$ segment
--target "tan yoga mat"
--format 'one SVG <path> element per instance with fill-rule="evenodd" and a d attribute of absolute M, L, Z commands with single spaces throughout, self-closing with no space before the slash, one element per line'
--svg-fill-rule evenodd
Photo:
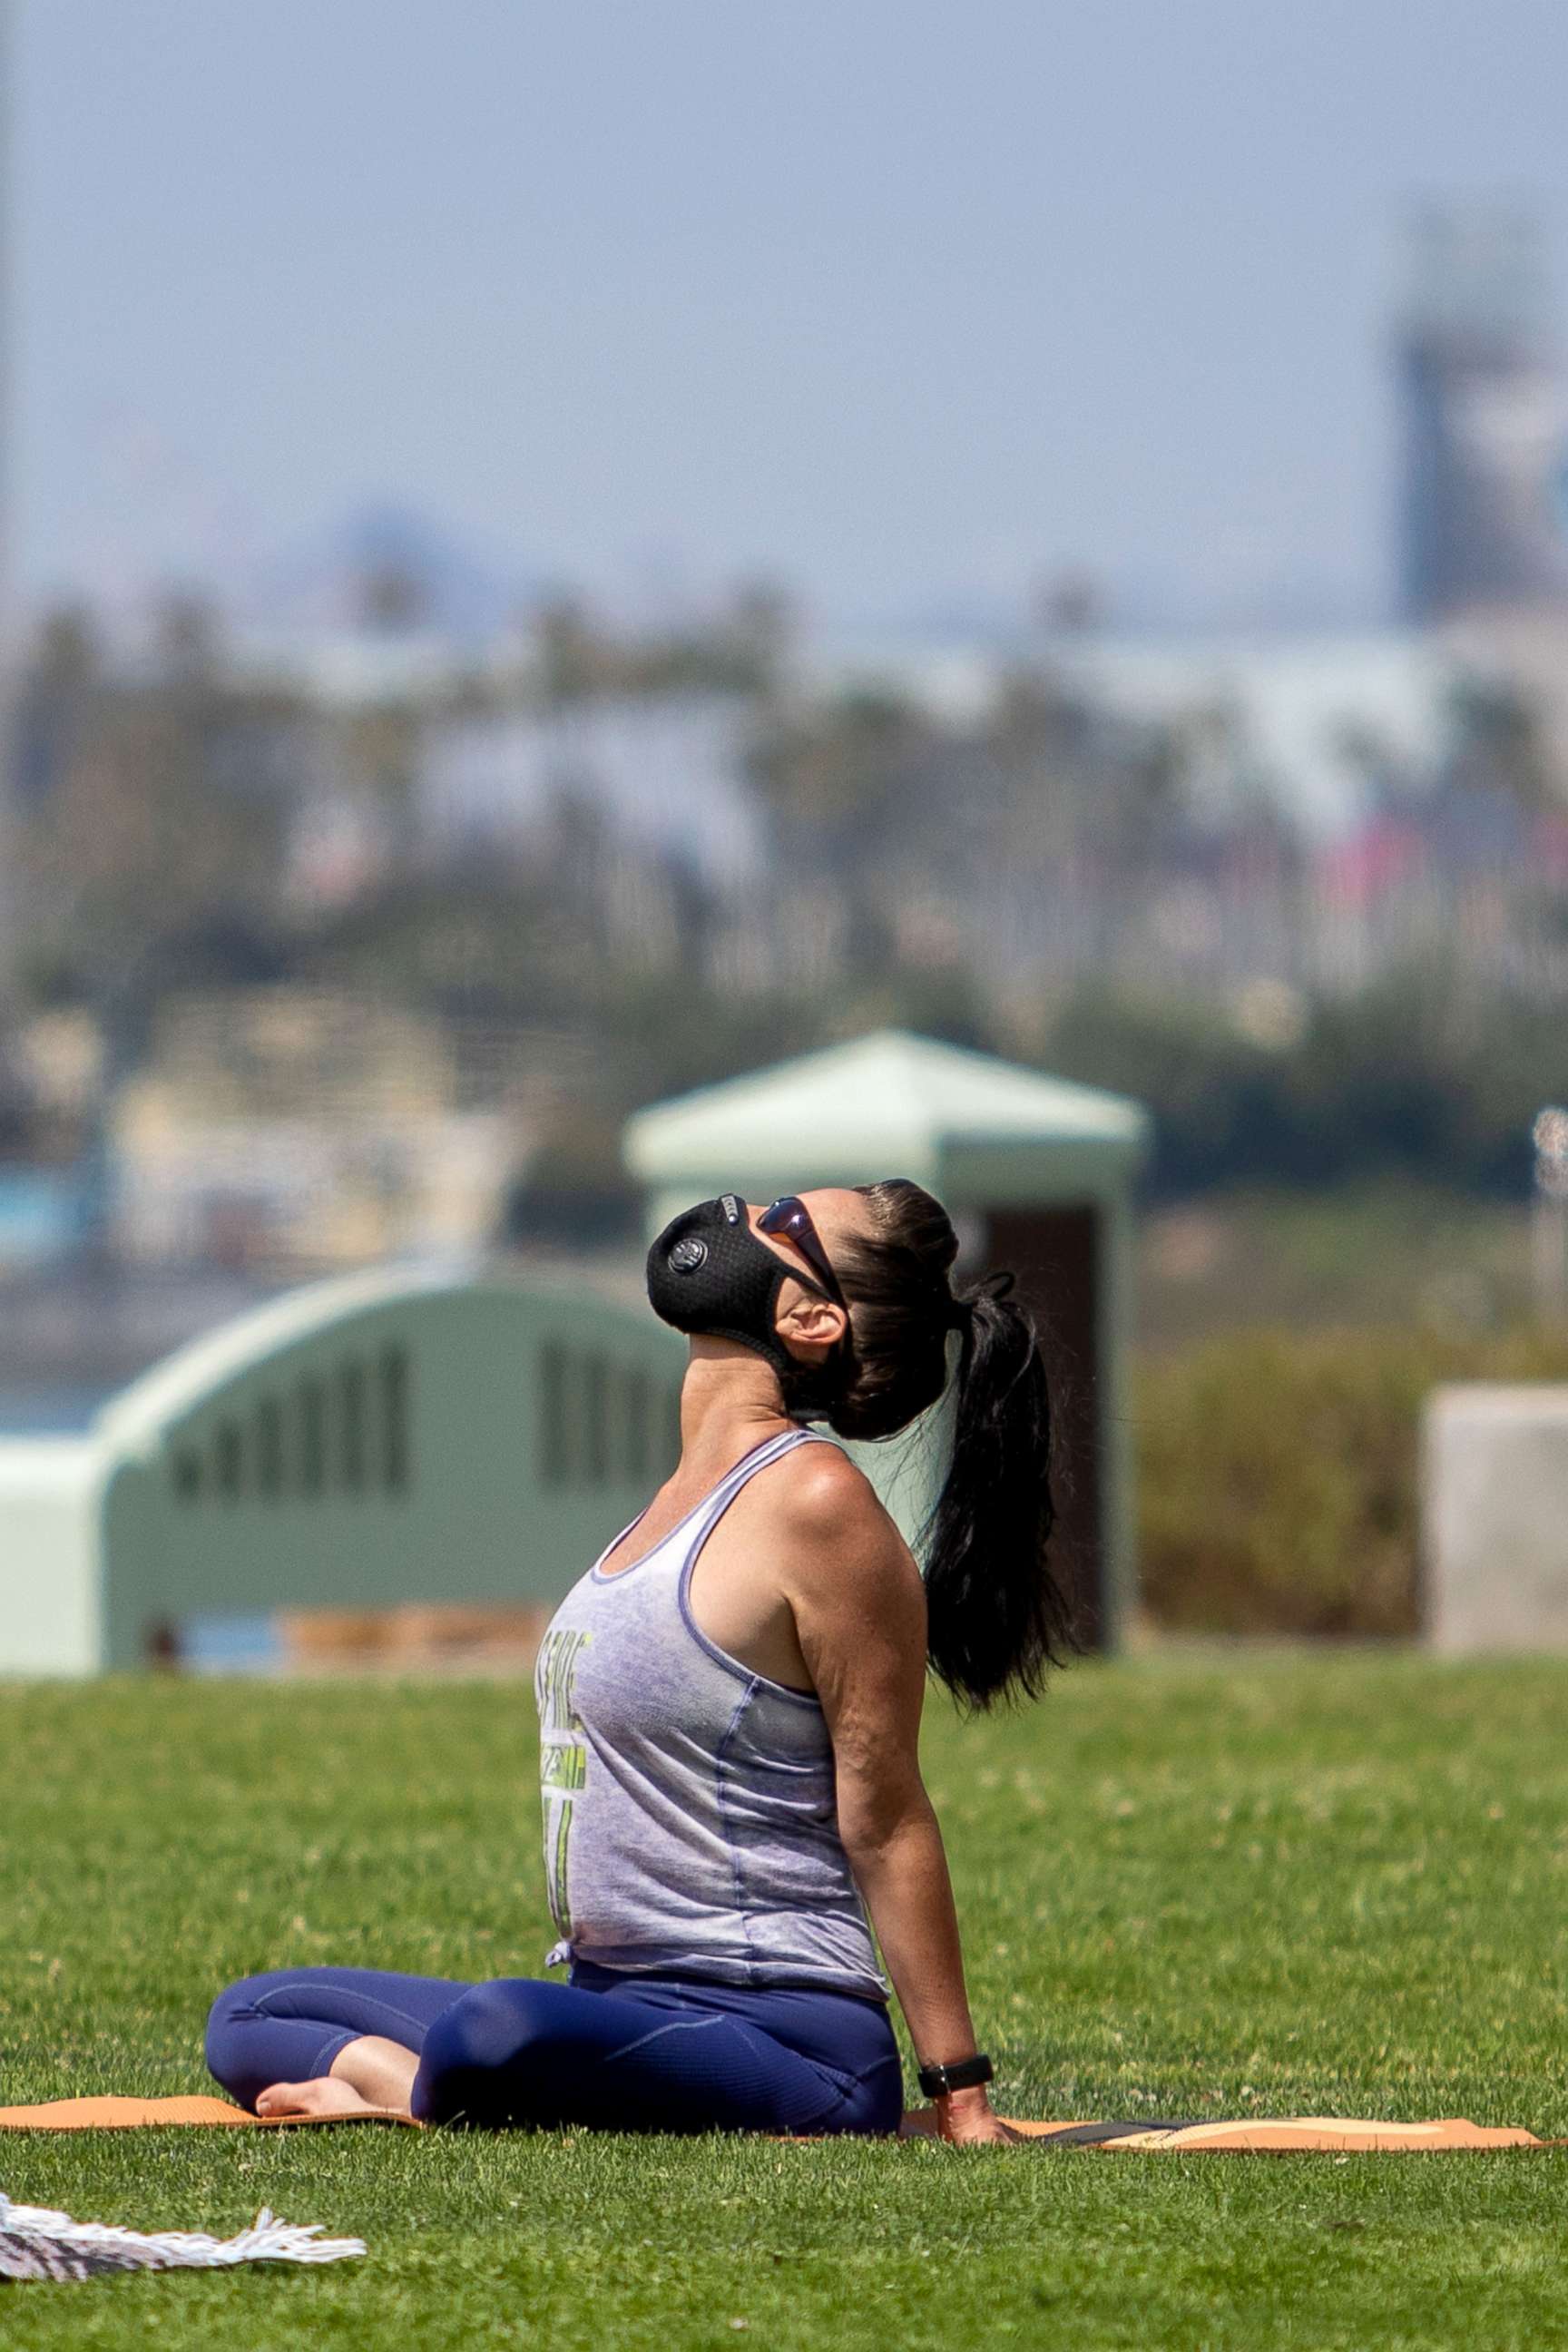
<path fill-rule="evenodd" d="M 1541 2139 L 1524 2128 L 1479 2126 L 1464 2118 L 1403 2123 L 1307 2117 L 1268 2120 L 1165 2123 L 1080 2123 L 1008 2119 L 1019 2134 L 1045 2144 L 1129 2152 L 1421 2152 L 1545 2148 L 1568 2143 Z M 155 2098 L 116 2096 L 86 2097 L 0 2109 L 0 2130 L 67 2131 L 178 2126 L 293 2128 L 379 2122 L 416 2128 L 411 2118 L 390 2110 L 370 2110 L 347 2116 L 258 2118 L 219 2097 L 195 2095 Z M 935 2112 L 928 2107 L 905 2116 L 904 2136 L 934 2136 Z"/>
<path fill-rule="evenodd" d="M 318 2126 L 328 2124 L 379 2122 L 416 2127 L 411 2117 L 390 2110 L 368 2109 L 347 2116 L 258 2117 L 223 2099 L 204 2095 L 144 2098 L 127 2096 L 82 2097 L 0 2109 L 0 2130 L 39 2131 L 118 2130 L 162 2126 L 276 2127 Z"/>
<path fill-rule="evenodd" d="M 1547 2147 L 1564 2144 L 1542 2139 L 1522 2127 L 1485 2127 L 1459 2118 L 1408 2123 L 1303 2117 L 1250 2121 L 1220 2121 L 1150 2126 L 1129 2122 L 1119 2125 L 1077 2126 L 1013 2120 L 1013 2127 L 1034 2139 L 1127 2152 L 1417 2152 Z"/>

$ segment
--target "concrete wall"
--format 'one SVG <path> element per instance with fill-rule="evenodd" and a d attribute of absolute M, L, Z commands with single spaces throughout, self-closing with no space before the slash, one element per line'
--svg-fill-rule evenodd
<path fill-rule="evenodd" d="M 1454 1385 L 1436 1391 L 1428 1402 L 1423 1432 L 1421 1477 L 1424 1633 L 1431 1647 L 1442 1652 L 1568 1650 L 1568 1385 Z"/>
<path fill-rule="evenodd" d="M 0 1675 L 74 1675 L 90 1672 L 99 1660 L 101 1634 L 97 1561 L 101 1480 L 100 1450 L 88 1439 L 49 1438 L 0 1442 Z"/>

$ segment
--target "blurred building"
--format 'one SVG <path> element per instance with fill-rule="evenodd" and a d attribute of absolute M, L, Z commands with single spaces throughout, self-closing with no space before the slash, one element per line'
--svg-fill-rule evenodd
<path fill-rule="evenodd" d="M 1565 407 L 1539 228 L 1528 216 L 1495 207 L 1430 211 L 1417 224 L 1397 352 L 1403 468 L 1399 567 L 1405 617 L 1421 626 L 1479 610 L 1526 610 L 1568 601 L 1568 541 L 1563 506 Z"/>
<path fill-rule="evenodd" d="M 1413 632 L 1370 631 L 1352 635 L 1161 639 L 1084 638 L 1053 643 L 1050 667 L 1078 695 L 1132 724 L 1168 734 L 1183 761 L 1185 793 L 1195 815 L 1223 828 L 1262 804 L 1305 839 L 1325 841 L 1353 832 L 1367 813 L 1369 797 L 1393 782 L 1415 792 L 1437 773 L 1452 745 L 1456 700 L 1467 675 L 1459 656 L 1438 640 Z"/>
<path fill-rule="evenodd" d="M 430 1015 L 296 986 L 173 999 L 161 1009 L 149 1057 L 118 1093 L 111 1127 L 114 1242 L 130 1265 L 214 1263 L 239 1267 L 343 1268 L 403 1255 L 461 1253 L 486 1247 L 498 1233 L 506 1187 L 526 1149 L 531 1094 L 526 1040 L 510 1035 L 489 1055 Z"/>
<path fill-rule="evenodd" d="M 548 840 L 563 810 L 584 812 L 635 853 L 677 858 L 712 883 L 727 883 L 756 876 L 763 863 L 764 835 L 746 780 L 749 709 L 735 695 L 674 694 L 588 698 L 556 709 L 497 709 L 437 721 L 426 733 L 416 791 L 417 828 L 427 853 L 436 857 L 536 849 Z"/>

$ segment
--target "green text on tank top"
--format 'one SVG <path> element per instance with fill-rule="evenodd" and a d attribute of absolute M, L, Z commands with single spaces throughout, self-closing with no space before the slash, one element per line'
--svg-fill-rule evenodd
<path fill-rule="evenodd" d="M 573 1687 L 579 1657 L 591 1636 L 587 1632 L 551 1629 L 543 1636 L 535 1666 L 535 1692 L 541 1738 L 541 1790 L 544 1814 L 546 1869 L 551 1913 L 562 1936 L 569 1935 L 568 1861 L 574 1798 L 586 1783 L 587 1751 L 581 1736 L 584 1728 L 573 1705 Z"/>

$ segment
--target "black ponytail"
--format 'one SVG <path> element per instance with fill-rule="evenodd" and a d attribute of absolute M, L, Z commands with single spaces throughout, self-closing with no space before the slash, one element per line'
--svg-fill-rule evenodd
<path fill-rule="evenodd" d="M 851 1346 L 824 1417 L 845 1437 L 875 1439 L 893 1434 L 934 1403 L 948 1383 L 948 1334 L 960 1331 L 950 1467 L 921 1538 L 928 1610 L 928 1650 L 931 1670 L 962 1704 L 983 1710 L 1001 1697 L 1038 1696 L 1049 1670 L 1082 1647 L 1071 1601 L 1054 1576 L 1046 1556 L 1055 1517 L 1051 1490 L 1052 1419 L 1046 1369 L 1033 1320 L 1013 1297 L 1011 1275 L 992 1274 L 958 1297 L 949 1287 L 958 1239 L 941 1202 L 907 1179 L 857 1187 L 874 1210 L 876 1234 L 839 1246 L 835 1262 L 852 1309 Z"/>
<path fill-rule="evenodd" d="M 997 1273 L 954 1302 L 962 1335 L 949 1471 L 923 1535 L 931 1665 L 940 1680 L 964 1704 L 983 1710 L 1002 1696 L 1037 1697 L 1049 1671 L 1080 1647 L 1071 1603 L 1047 1565 L 1047 1548 L 1056 1516 L 1051 1491 L 1052 1417 L 1046 1369 L 1033 1319 L 1011 1296 L 1013 1276 Z"/>

